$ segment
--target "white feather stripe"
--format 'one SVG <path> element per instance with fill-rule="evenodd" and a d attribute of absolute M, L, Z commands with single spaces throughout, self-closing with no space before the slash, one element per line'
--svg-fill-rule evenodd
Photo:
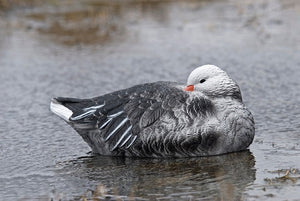
<path fill-rule="evenodd" d="M 131 133 L 124 141 L 120 146 L 120 147 L 124 146 L 127 142 L 132 136 Z"/>
<path fill-rule="evenodd" d="M 121 111 L 114 114 L 110 115 L 107 116 L 108 120 L 101 125 L 100 129 L 103 129 L 107 124 L 113 120 L 113 118 L 117 117 L 123 113 L 125 111 Z"/>
<path fill-rule="evenodd" d="M 96 112 L 96 110 L 94 109 L 92 110 L 91 110 L 77 116 L 69 118 L 72 120 L 78 120 L 88 116 Z"/>
<path fill-rule="evenodd" d="M 108 123 L 112 121 L 112 118 L 109 119 L 101 125 L 100 129 L 103 129 Z"/>
<path fill-rule="evenodd" d="M 125 148 L 127 149 L 133 144 L 137 137 L 138 136 L 134 136 L 134 137 L 127 147 Z"/>
<path fill-rule="evenodd" d="M 132 126 L 128 127 L 126 131 L 125 131 L 117 142 L 112 149 L 112 151 L 116 149 L 123 139 L 129 132 L 131 130 Z"/>
<path fill-rule="evenodd" d="M 119 125 L 106 137 L 105 141 L 109 140 L 110 137 L 122 126 L 127 122 L 128 118 L 125 118 L 125 119 L 121 121 Z"/>
<path fill-rule="evenodd" d="M 122 114 L 124 111 L 121 111 L 114 114 L 106 116 L 109 118 L 114 118 Z"/>
<path fill-rule="evenodd" d="M 96 109 L 96 110 L 103 107 L 105 104 L 104 103 L 102 104 L 97 106 L 93 106 L 86 108 L 83 109 L 83 111 L 93 110 Z"/>

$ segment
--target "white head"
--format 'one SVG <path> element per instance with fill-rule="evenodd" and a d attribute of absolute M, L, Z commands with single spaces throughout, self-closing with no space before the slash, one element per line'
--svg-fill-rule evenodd
<path fill-rule="evenodd" d="M 218 67 L 213 65 L 203 65 L 193 70 L 190 74 L 187 81 L 187 85 L 188 85 L 185 89 L 186 91 L 197 92 L 201 92 L 208 96 L 218 97 L 219 96 L 231 96 L 234 98 L 240 99 L 241 101 L 241 95 L 240 90 L 238 86 L 227 74 L 227 73 Z"/>

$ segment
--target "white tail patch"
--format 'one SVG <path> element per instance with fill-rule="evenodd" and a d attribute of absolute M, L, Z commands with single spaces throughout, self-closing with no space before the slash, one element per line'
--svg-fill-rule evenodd
<path fill-rule="evenodd" d="M 72 116 L 73 112 L 69 109 L 66 107 L 62 105 L 54 99 L 54 100 L 51 101 L 50 106 L 50 110 L 57 115 L 66 121 L 69 122 L 69 118 Z"/>

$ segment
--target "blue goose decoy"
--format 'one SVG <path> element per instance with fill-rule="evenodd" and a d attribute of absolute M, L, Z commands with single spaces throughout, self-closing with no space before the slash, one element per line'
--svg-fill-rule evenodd
<path fill-rule="evenodd" d="M 253 116 L 243 103 L 239 86 L 222 70 L 218 67 L 213 65 L 204 65 L 193 70 L 187 79 L 187 86 L 174 82 L 157 82 L 138 85 L 101 96 L 89 99 L 79 99 L 58 97 L 51 101 L 50 109 L 74 128 L 91 148 L 93 153 L 104 155 L 142 157 L 188 157 L 216 155 L 244 150 L 252 143 L 255 132 Z"/>

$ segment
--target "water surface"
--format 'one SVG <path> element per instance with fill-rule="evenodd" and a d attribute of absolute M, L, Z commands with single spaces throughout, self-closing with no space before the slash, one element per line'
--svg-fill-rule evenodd
<path fill-rule="evenodd" d="M 300 6 L 298 0 L 240 1 L 96 1 L 48 1 L 43 4 L 18 5 L 1 12 L 0 23 L 0 138 L 0 200 L 98 200 L 265 200 L 299 200 L 300 196 L 300 139 L 300 80 L 300 33 Z M 256 123 L 256 137 L 249 151 L 213 157 L 159 160 L 143 159 L 127 159 L 104 157 L 93 157 L 88 154 L 90 149 L 73 129 L 49 111 L 49 102 L 54 96 L 92 97 L 136 84 L 161 80 L 185 82 L 190 71 L 196 67 L 208 63 L 218 65 L 230 74 L 240 85 L 245 103 L 254 115 Z"/>

